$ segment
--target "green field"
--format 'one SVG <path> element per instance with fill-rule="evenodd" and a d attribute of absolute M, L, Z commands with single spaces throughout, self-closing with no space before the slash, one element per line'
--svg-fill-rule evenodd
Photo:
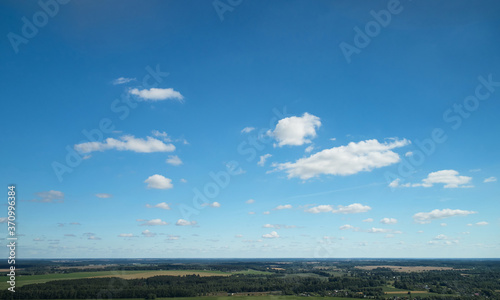
<path fill-rule="evenodd" d="M 250 269 L 243 271 L 238 271 L 230 273 L 232 274 L 236 274 L 253 275 L 268 275 L 273 274 L 272 272 L 262 271 L 255 270 L 251 269 Z"/>
<path fill-rule="evenodd" d="M 233 297 L 235 300 L 302 300 L 306 297 L 296 296 L 231 296 L 215 297 L 208 296 L 204 297 L 186 297 L 176 298 L 178 297 L 170 298 L 156 298 L 156 300 L 228 300 Z M 353 298 L 335 297 L 328 297 L 328 300 L 352 299 Z M 122 298 L 118 300 L 136 300 L 141 298 Z M 309 299 L 326 299 L 323 297 L 307 297 Z M 69 299 L 58 299 L 61 300 L 71 300 Z"/>
<path fill-rule="evenodd" d="M 219 276 L 224 275 L 228 276 L 232 274 L 219 271 L 199 270 L 180 270 L 182 271 L 170 270 L 161 271 L 153 270 L 116 271 L 107 271 L 85 272 L 62 273 L 42 275 L 32 275 L 16 276 L 16 287 L 20 287 L 24 285 L 39 283 L 43 283 L 55 280 L 66 280 L 87 278 L 96 277 L 121 277 L 127 279 L 164 275 L 180 276 L 190 274 L 199 274 L 202 276 Z M 0 289 L 7 289 L 9 286 L 5 279 L 0 282 Z"/>

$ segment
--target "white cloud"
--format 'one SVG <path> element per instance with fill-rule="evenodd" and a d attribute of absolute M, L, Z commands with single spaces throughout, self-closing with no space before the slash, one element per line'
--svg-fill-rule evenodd
<path fill-rule="evenodd" d="M 181 236 L 169 235 L 167 238 L 167 240 L 178 240 L 180 237 Z"/>
<path fill-rule="evenodd" d="M 144 89 L 140 90 L 136 88 L 129 90 L 129 94 L 135 95 L 145 100 L 157 101 L 162 100 L 171 99 L 175 99 L 181 101 L 182 101 L 184 97 L 177 91 L 176 91 L 171 88 L 161 89 L 163 88 L 156 88 Z"/>
<path fill-rule="evenodd" d="M 153 130 L 152 133 L 155 137 L 159 137 L 165 142 L 172 142 L 172 140 L 168 135 L 166 132 L 161 132 L 157 130 Z"/>
<path fill-rule="evenodd" d="M 400 180 L 398 177 L 397 179 L 393 180 L 389 185 L 389 187 L 394 188 L 399 186 Z"/>
<path fill-rule="evenodd" d="M 445 227 L 447 226 L 447 223 L 441 223 L 440 226 Z"/>
<path fill-rule="evenodd" d="M 445 240 L 449 238 L 447 236 L 443 234 L 439 234 L 438 236 L 434 237 L 434 240 Z"/>
<path fill-rule="evenodd" d="M 368 219 L 363 220 L 363 222 L 372 222 L 375 220 L 371 218 L 366 218 Z"/>
<path fill-rule="evenodd" d="M 380 220 L 380 223 L 385 224 L 396 224 L 398 222 L 397 219 L 393 218 L 384 218 Z"/>
<path fill-rule="evenodd" d="M 183 178 L 182 179 L 181 177 L 180 182 L 185 183 L 187 183 L 187 180 Z"/>
<path fill-rule="evenodd" d="M 135 236 L 131 233 L 123 233 L 121 234 L 117 235 L 120 237 L 133 237 Z"/>
<path fill-rule="evenodd" d="M 489 224 L 489 223 L 485 221 L 483 221 L 475 223 L 475 225 L 480 226 L 484 226 Z"/>
<path fill-rule="evenodd" d="M 157 189 L 169 189 L 173 188 L 172 180 L 161 175 L 157 174 L 156 174 L 147 178 L 144 182 L 148 184 L 146 188 Z"/>
<path fill-rule="evenodd" d="M 496 182 L 497 180 L 497 178 L 495 177 L 491 177 L 484 179 L 483 183 L 484 182 L 485 183 Z"/>
<path fill-rule="evenodd" d="M 246 127 L 242 129 L 241 132 L 242 133 L 250 133 L 252 131 L 256 129 L 253 127 Z"/>
<path fill-rule="evenodd" d="M 446 209 L 438 210 L 440 209 L 436 209 L 429 212 L 422 212 L 416 213 L 413 217 L 414 221 L 418 223 L 424 224 L 425 223 L 429 223 L 434 220 L 446 218 L 456 216 L 464 216 L 477 213 L 478 212 L 456 209 Z"/>
<path fill-rule="evenodd" d="M 370 228 L 372 229 L 368 229 L 367 232 L 372 233 L 387 233 L 392 231 L 390 229 L 376 228 Z"/>
<path fill-rule="evenodd" d="M 181 159 L 176 155 L 171 155 L 166 159 L 166 163 L 176 166 L 181 165 L 183 163 Z"/>
<path fill-rule="evenodd" d="M 280 205 L 275 208 L 275 210 L 291 209 L 292 209 L 292 205 L 288 204 L 284 205 Z"/>
<path fill-rule="evenodd" d="M 335 147 L 318 152 L 308 157 L 302 158 L 293 163 L 289 162 L 277 164 L 273 164 L 275 170 L 283 170 L 288 173 L 288 178 L 298 177 L 304 180 L 324 174 L 333 175 L 342 175 L 340 176 L 352 175 L 364 171 L 369 171 L 396 163 L 400 161 L 399 155 L 390 149 L 407 146 L 410 142 L 406 139 L 400 140 L 395 140 L 391 142 L 380 143 L 374 139 L 357 142 L 359 143 L 352 142 L 345 146 Z"/>
<path fill-rule="evenodd" d="M 338 205 L 336 209 L 333 205 L 322 205 L 316 206 L 306 210 L 305 212 L 314 213 L 318 213 L 329 212 L 333 213 L 350 214 L 367 212 L 367 211 L 371 210 L 371 207 L 363 205 L 359 203 L 354 203 L 347 206 Z"/>
<path fill-rule="evenodd" d="M 321 126 L 320 118 L 317 117 L 308 113 L 304 113 L 302 117 L 295 116 L 286 118 L 280 120 L 273 131 L 269 130 L 267 133 L 278 141 L 278 146 L 281 147 L 285 145 L 289 145 L 296 146 L 302 145 L 306 143 L 311 143 L 311 140 L 308 138 L 316 138 L 316 129 Z"/>
<path fill-rule="evenodd" d="M 429 173 L 427 178 L 423 179 L 421 184 L 412 184 L 412 186 L 432 187 L 435 184 L 439 183 L 444 184 L 444 188 L 457 188 L 461 187 L 465 188 L 467 187 L 471 187 L 470 185 L 466 185 L 472 180 L 472 177 L 464 176 L 459 176 L 458 172 L 454 170 L 442 170 L 440 171 Z"/>
<path fill-rule="evenodd" d="M 145 236 L 146 237 L 152 237 L 156 236 L 156 233 L 154 233 L 148 230 L 144 230 L 141 234 Z"/>
<path fill-rule="evenodd" d="M 88 142 L 74 145 L 75 150 L 81 153 L 88 153 L 96 151 L 102 151 L 114 149 L 120 151 L 131 151 L 141 153 L 164 152 L 171 152 L 175 150 L 175 146 L 172 144 L 166 144 L 159 140 L 149 136 L 145 139 L 137 138 L 131 135 L 123 135 L 119 140 L 112 138 L 108 138 L 103 142 Z"/>
<path fill-rule="evenodd" d="M 170 210 L 171 209 L 169 205 L 165 202 L 160 203 L 155 205 L 146 204 L 146 207 L 149 208 L 158 208 L 166 210 Z"/>
<path fill-rule="evenodd" d="M 7 223 L 8 222 L 8 218 L 6 217 L 0 217 L 0 223 Z"/>
<path fill-rule="evenodd" d="M 100 198 L 109 198 L 113 197 L 113 195 L 108 193 L 99 193 L 94 195 L 97 197 Z"/>
<path fill-rule="evenodd" d="M 250 199 L 244 202 L 247 204 L 251 204 L 255 203 L 255 200 L 254 199 Z"/>
<path fill-rule="evenodd" d="M 262 226 L 264 227 L 262 228 L 269 228 L 280 229 L 284 228 L 285 229 L 290 229 L 298 227 L 294 225 L 290 225 L 274 224 L 266 224 Z"/>
<path fill-rule="evenodd" d="M 162 219 L 145 220 L 138 219 L 137 221 L 143 221 L 144 223 L 140 225 L 143 226 L 157 226 L 168 225 L 168 223 L 164 221 L 160 220 Z"/>
<path fill-rule="evenodd" d="M 182 219 L 179 219 L 176 223 L 177 226 L 194 226 L 198 223 L 195 221 L 190 221 Z"/>
<path fill-rule="evenodd" d="M 272 233 L 262 235 L 263 238 L 279 238 L 279 236 L 277 232 L 275 231 L 270 232 Z"/>
<path fill-rule="evenodd" d="M 133 81 L 137 80 L 135 79 L 137 78 L 130 78 L 120 77 L 112 81 L 113 86 L 114 85 L 118 85 L 123 84 Z"/>
<path fill-rule="evenodd" d="M 271 157 L 273 155 L 269 154 L 265 154 L 265 155 L 260 156 L 260 158 L 259 162 L 256 163 L 260 166 L 264 166 L 265 163 L 267 159 Z"/>
<path fill-rule="evenodd" d="M 311 150 L 314 150 L 314 146 L 313 145 L 309 145 L 311 146 L 306 147 L 305 151 L 304 149 L 305 153 L 309 153 L 313 151 Z"/>
<path fill-rule="evenodd" d="M 38 192 L 34 194 L 41 199 L 37 199 L 31 200 L 31 202 L 52 203 L 60 203 L 64 202 L 64 193 L 60 191 L 51 190 L 49 191 Z"/>
<path fill-rule="evenodd" d="M 215 208 L 217 208 L 221 206 L 219 202 L 215 202 L 211 203 L 204 203 L 200 206 L 207 206 Z"/>
<path fill-rule="evenodd" d="M 405 157 L 409 157 L 413 156 L 414 153 L 411 151 L 409 151 L 405 153 Z"/>
<path fill-rule="evenodd" d="M 91 235 L 92 236 L 88 236 L 88 239 L 91 240 L 101 240 L 101 238 Z"/>
<path fill-rule="evenodd" d="M 343 225 L 338 228 L 341 230 L 345 230 L 354 229 L 355 227 L 351 225 L 347 224 Z"/>
<path fill-rule="evenodd" d="M 263 214 L 265 215 L 269 215 L 270 213 L 270 211 L 264 211 Z"/>

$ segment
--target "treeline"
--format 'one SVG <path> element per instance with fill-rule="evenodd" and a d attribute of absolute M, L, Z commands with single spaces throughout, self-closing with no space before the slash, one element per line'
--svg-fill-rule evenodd
<path fill-rule="evenodd" d="M 323 296 L 332 295 L 340 292 L 344 295 L 355 297 L 363 297 L 363 294 L 370 296 L 379 296 L 383 294 L 381 286 L 384 282 L 360 278 L 344 277 L 331 277 L 326 280 L 308 277 L 280 277 L 276 276 L 236 275 L 225 277 L 201 277 L 197 275 L 181 276 L 156 276 L 151 278 L 126 280 L 118 278 L 99 278 L 68 280 L 53 281 L 42 284 L 33 284 L 17 288 L 16 293 L 5 291 L 0 292 L 0 299 L 89 299 L 128 298 L 167 297 L 187 297 L 204 296 L 222 292 L 233 293 L 258 292 L 271 292 L 280 291 L 285 295 L 313 294 Z"/>

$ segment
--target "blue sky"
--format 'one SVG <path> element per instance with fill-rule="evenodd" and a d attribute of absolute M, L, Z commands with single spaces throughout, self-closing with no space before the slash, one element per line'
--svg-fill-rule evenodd
<path fill-rule="evenodd" d="M 498 34 L 500 5 L 494 1 L 418 1 L 147 1 L 42 1 L 38 3 L 3 2 L 0 17 L 4 38 L 0 41 L 3 100 L 0 178 L 5 187 L 13 182 L 17 187 L 18 256 L 24 258 L 138 257 L 498 257 L 500 243 L 499 172 L 500 46 Z M 5 218 L 0 228 L 7 234 Z"/>

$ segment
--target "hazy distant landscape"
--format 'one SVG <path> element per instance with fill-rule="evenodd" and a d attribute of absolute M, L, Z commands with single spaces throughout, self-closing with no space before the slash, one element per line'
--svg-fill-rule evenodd
<path fill-rule="evenodd" d="M 7 284 L 2 285 L 2 299 L 155 299 L 180 297 L 187 300 L 191 297 L 208 300 L 231 297 L 256 300 L 273 299 L 293 300 L 307 297 L 392 299 L 396 297 L 418 299 L 500 299 L 500 260 L 442 259 L 326 259 L 319 260 L 301 259 L 244 259 L 196 259 L 190 260 L 174 259 L 96 259 L 92 260 L 32 260 L 23 262 L 17 281 L 17 290 L 15 294 L 6 291 Z"/>

